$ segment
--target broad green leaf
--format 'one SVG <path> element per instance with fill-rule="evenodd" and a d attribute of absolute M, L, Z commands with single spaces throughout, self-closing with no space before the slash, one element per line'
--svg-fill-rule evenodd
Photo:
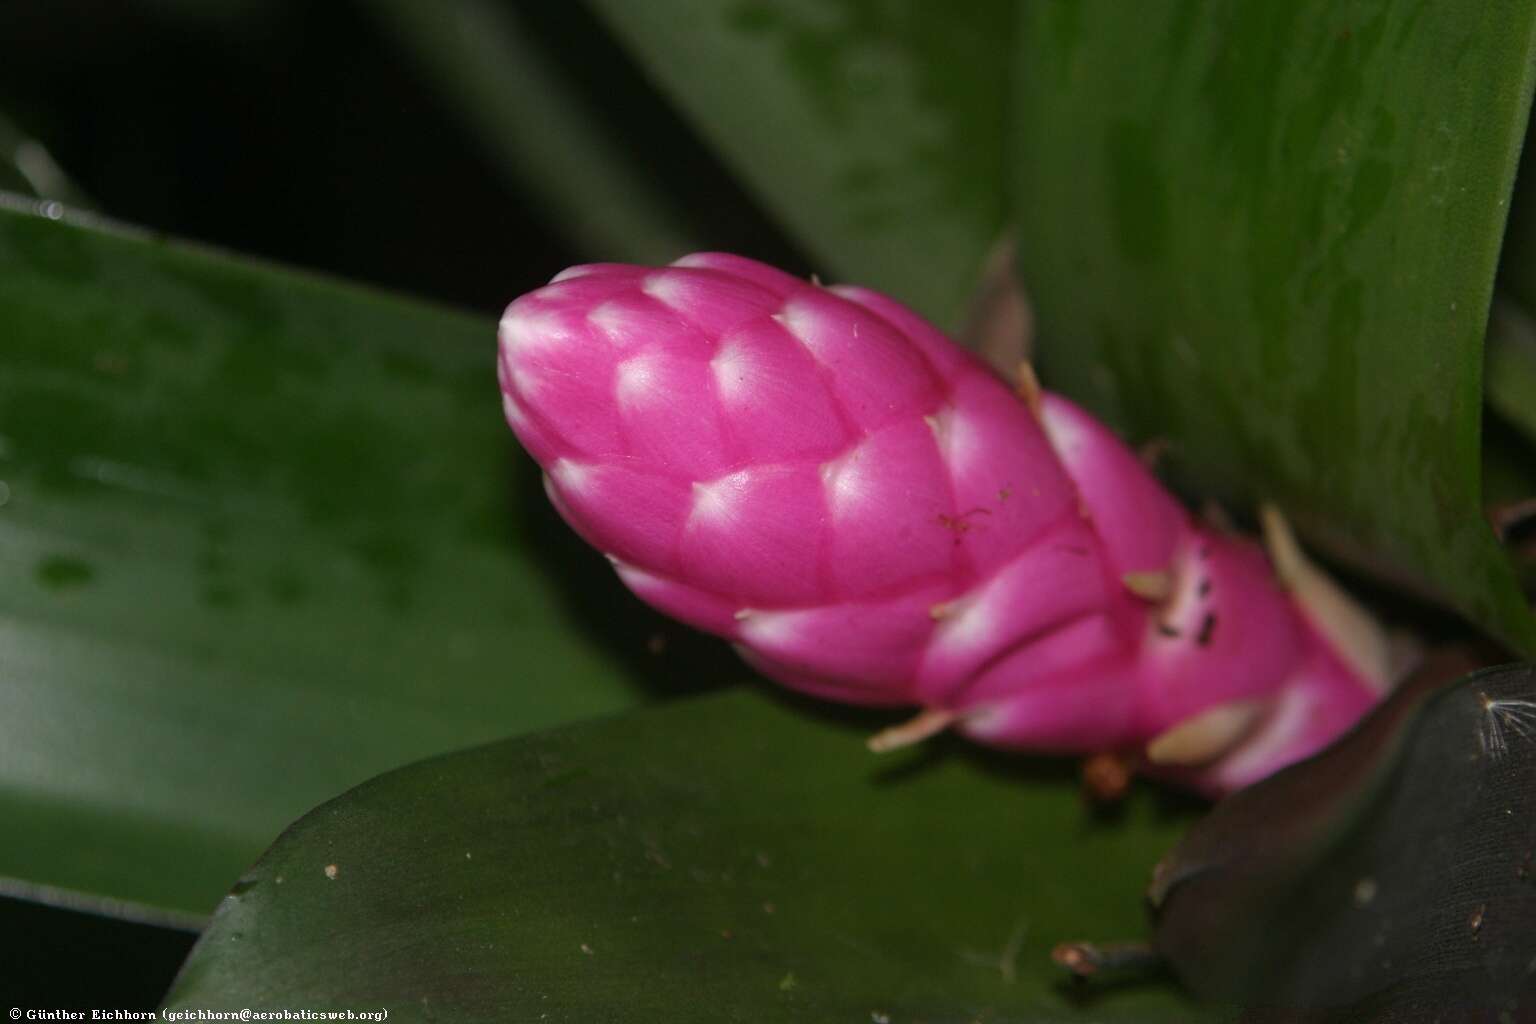
<path fill-rule="evenodd" d="M 691 233 L 664 186 L 638 157 L 603 131 L 600 115 L 564 76 L 559 54 L 542 51 L 520 24 L 520 13 L 494 0 L 443 0 L 429 5 L 410 0 L 371 0 L 363 6 L 400 41 L 404 50 L 450 99 L 454 111 L 489 148 L 489 155 L 549 206 L 550 223 L 595 259 L 661 264 L 708 245 Z"/>
<path fill-rule="evenodd" d="M 882 0 L 744 0 L 727 4 L 711 0 L 593 0 L 597 9 L 707 138 L 830 275 L 888 291 L 948 327 L 955 327 L 990 247 L 1003 229 L 1005 109 L 1015 6 L 1012 0 L 977 0 L 959 12 L 943 5 Z"/>
<path fill-rule="evenodd" d="M 280 827 L 316 803 L 380 771 L 445 749 L 637 704 L 664 673 L 710 679 L 644 652 L 654 622 L 545 509 L 536 474 L 503 425 L 494 369 L 494 323 L 192 248 L 0 210 L 0 822 L 0 878 L 203 914 Z"/>
<path fill-rule="evenodd" d="M 866 753 L 855 729 L 749 690 L 686 701 L 438 758 L 387 774 L 315 810 L 290 828 L 233 889 L 190 957 L 167 1001 L 172 1008 L 339 1005 L 390 1009 L 390 1020 L 707 1021 L 1194 1021 L 1204 1018 L 1165 982 L 1080 1002 L 1047 956 L 1054 942 L 1083 933 L 1141 934 L 1147 871 L 1188 818 L 1140 794 L 1118 819 L 1099 821 L 1054 765 L 978 753 L 954 741 L 881 759 Z"/>
<path fill-rule="evenodd" d="M 1536 666 L 1516 665 L 1475 672 L 1447 688 L 1445 671 L 1466 660 L 1454 657 L 1408 683 L 1350 735 L 1329 750 L 1231 797 L 1193 828 L 1161 866 L 1154 887 L 1158 947 L 1196 991 L 1252 1004 L 1312 1011 L 1333 1007 L 1341 1021 L 1429 1020 L 1453 1009 L 1458 1020 L 1477 1007 L 1485 1019 L 1526 1020 L 1536 1004 L 1536 880 L 1533 773 L 1536 769 Z"/>
<path fill-rule="evenodd" d="M 1013 128 L 1013 194 L 1022 272 L 1036 303 L 1045 377 L 1137 438 L 1164 437 L 1195 488 L 1243 502 L 1276 498 L 1318 544 L 1435 592 L 1494 635 L 1527 650 L 1536 649 L 1536 626 L 1479 511 L 1478 427 L 1482 409 L 1482 340 L 1504 220 L 1531 97 L 1536 3 L 1520 0 L 1408 4 L 1172 2 L 1094 2 L 1025 5 Z"/>

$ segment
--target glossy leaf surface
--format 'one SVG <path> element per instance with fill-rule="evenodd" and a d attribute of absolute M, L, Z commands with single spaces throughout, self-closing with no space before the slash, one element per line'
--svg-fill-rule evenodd
<path fill-rule="evenodd" d="M 1536 955 L 1536 791 L 1536 667 L 1516 665 L 1476 672 L 1448 689 L 1425 677 L 1401 692 L 1337 746 L 1228 799 L 1194 827 L 1162 866 L 1152 892 L 1158 907 L 1157 945 L 1195 990 L 1256 1005 L 1336 1012 L 1340 1021 L 1419 1020 L 1476 1008 L 1490 1018 L 1525 1020 L 1536 1003 L 1536 975 L 1528 967 Z"/>
<path fill-rule="evenodd" d="M 656 621 L 623 594 L 610 572 L 546 511 L 533 466 L 517 451 L 501 419 L 490 322 L 198 250 L 0 211 L 0 353 L 0 819 L 6 823 L 0 870 L 7 892 L 46 886 L 203 914 L 282 826 L 321 800 L 380 771 L 437 751 L 631 705 L 648 693 L 646 637 Z"/>
<path fill-rule="evenodd" d="M 596 0 L 595 7 L 732 167 L 832 276 L 887 291 L 949 328 L 956 327 L 987 253 L 1004 226 L 1004 120 L 1015 6 L 1011 0 L 984 0 L 966 5 L 963 16 L 943 5 L 866 0 L 719 3 L 714 0 Z"/>
<path fill-rule="evenodd" d="M 1244 502 L 1274 497 L 1313 538 L 1337 553 L 1444 596 L 1476 623 L 1522 648 L 1536 648 L 1536 631 L 1478 509 L 1478 430 L 1482 407 L 1481 344 L 1502 231 L 1530 99 L 1536 3 L 1387 4 L 1283 3 L 1025 4 L 1014 108 L 1013 190 L 1022 272 L 1036 301 L 1045 376 L 1138 439 L 1161 437 L 1193 488 Z"/>
<path fill-rule="evenodd" d="M 949 742 L 880 760 L 863 749 L 860 732 L 749 690 L 686 701 L 434 759 L 385 775 L 319 808 L 289 829 L 236 886 L 191 956 L 168 1001 L 174 1007 L 280 1006 L 306 1002 L 391 1008 L 391 1019 L 613 1021 L 1199 1020 L 1202 1016 L 1167 984 L 1120 991 L 1081 1004 L 1047 955 L 1054 941 L 1085 929 L 1142 934 L 1141 885 L 1187 816 L 1138 798 L 1119 820 L 1098 823 L 1062 776 L 1063 764 L 987 757 Z"/>

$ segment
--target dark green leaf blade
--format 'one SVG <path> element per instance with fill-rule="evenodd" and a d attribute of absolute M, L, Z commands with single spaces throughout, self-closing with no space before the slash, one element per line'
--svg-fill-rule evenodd
<path fill-rule="evenodd" d="M 589 1021 L 1078 1020 L 1192 1021 L 1203 1016 L 1166 985 L 1121 991 L 1081 1005 L 1047 957 L 1054 941 L 1089 930 L 1137 934 L 1144 928 L 1139 892 L 1150 864 L 1184 821 L 1137 799 L 1118 822 L 1095 822 L 1073 787 L 1034 763 L 979 755 L 955 743 L 883 760 L 869 756 L 855 731 L 745 690 L 682 702 L 432 760 L 381 777 L 323 806 L 288 830 L 224 902 L 168 998 L 174 1007 L 277 1006 L 309 1002 L 389 1006 L 392 1019 Z"/>
<path fill-rule="evenodd" d="M 501 421 L 491 322 L 202 251 L 0 211 L 0 674 L 0 819 L 7 823 L 0 878 L 79 892 L 203 914 L 281 826 L 323 798 L 391 766 L 468 743 L 629 706 L 644 698 L 646 617 L 545 508 L 535 473 Z M 607 637 L 593 640 L 585 623 L 610 615 Z"/>
<path fill-rule="evenodd" d="M 1210 996 L 1296 1011 L 1337 1010 L 1340 1021 L 1416 1020 L 1476 1009 L 1491 1018 L 1526 1020 L 1536 1001 L 1536 861 L 1536 788 L 1536 666 L 1518 665 L 1482 670 L 1444 688 L 1446 662 L 1421 675 L 1335 747 L 1229 798 L 1195 826 L 1161 865 L 1152 891 L 1158 914 L 1157 946 L 1193 988 Z"/>
<path fill-rule="evenodd" d="M 1010 0 L 968 3 L 962 16 L 941 5 L 862 0 L 718 3 L 713 0 L 596 0 L 595 7 L 645 63 L 665 90 L 830 275 L 890 292 L 947 327 L 955 327 L 989 249 L 1004 227 L 1004 119 L 1015 4 Z"/>
<path fill-rule="evenodd" d="M 1022 32 L 1013 183 L 1023 275 L 1036 300 L 1046 377 L 1138 438 L 1165 437 L 1195 487 L 1242 501 L 1277 498 L 1316 542 L 1444 596 L 1481 626 L 1523 649 L 1536 649 L 1536 627 L 1480 514 L 1477 455 L 1484 323 L 1531 92 L 1536 3 L 1376 4 L 1290 3 L 1027 4 Z"/>

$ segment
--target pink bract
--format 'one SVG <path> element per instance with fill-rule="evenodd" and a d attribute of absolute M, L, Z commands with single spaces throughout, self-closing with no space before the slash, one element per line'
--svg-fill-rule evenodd
<path fill-rule="evenodd" d="M 733 641 L 753 666 L 786 685 L 837 701 L 946 710 L 961 733 L 991 746 L 1045 752 L 1147 751 L 1157 771 L 1214 794 L 1230 791 L 1318 750 L 1350 725 L 1381 696 L 1278 585 L 1260 547 L 1194 521 L 1114 435 L 1070 401 L 1045 392 L 1034 408 L 935 328 L 889 297 L 857 287 L 823 287 L 742 257 L 705 252 L 657 269 L 603 263 L 574 267 L 509 306 L 501 322 L 499 371 L 507 420 L 545 472 L 549 495 L 571 526 L 610 558 L 632 591 L 667 614 Z M 1157 576 L 1167 593 L 1150 596 L 1126 578 Z M 1207 751 L 1202 729 L 1222 739 Z"/>

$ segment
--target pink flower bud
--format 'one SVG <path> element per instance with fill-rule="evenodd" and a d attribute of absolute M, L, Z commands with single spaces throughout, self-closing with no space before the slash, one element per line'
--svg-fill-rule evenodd
<path fill-rule="evenodd" d="M 807 693 L 858 704 L 922 706 L 976 741 L 999 747 L 1052 752 L 1135 751 L 1157 772 L 1217 794 L 1244 785 L 1325 746 L 1380 698 L 1381 680 L 1343 650 L 1278 583 L 1261 548 L 1195 522 L 1109 430 L 1063 398 L 1043 393 L 1036 409 L 926 321 L 884 295 L 853 287 L 824 288 L 739 256 L 697 253 L 662 269 L 602 264 L 573 267 L 511 305 L 501 321 L 499 372 L 508 422 L 546 473 L 548 494 L 571 526 L 612 560 L 624 583 L 652 606 L 728 639 L 764 674 Z"/>

